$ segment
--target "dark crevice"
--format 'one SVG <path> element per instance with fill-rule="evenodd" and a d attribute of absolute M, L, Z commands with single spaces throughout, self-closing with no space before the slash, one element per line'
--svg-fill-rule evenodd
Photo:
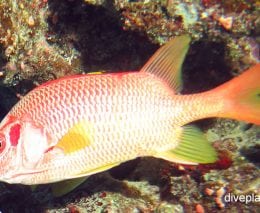
<path fill-rule="evenodd" d="M 227 81 L 233 77 L 230 72 L 230 68 L 225 61 L 225 48 L 224 50 L 225 45 L 222 43 L 202 41 L 198 41 L 193 44 L 192 45 L 188 54 L 185 60 L 183 68 L 183 77 L 184 85 L 182 93 L 189 94 L 199 92 L 206 91 L 215 87 Z"/>
<path fill-rule="evenodd" d="M 158 46 L 150 43 L 147 37 L 136 32 L 130 31 L 125 31 L 122 26 L 120 14 L 110 5 L 106 7 L 89 5 L 80 1 L 74 1 L 70 2 L 66 1 L 49 1 L 50 10 L 52 15 L 50 15 L 49 20 L 50 31 L 56 34 L 58 43 L 58 45 L 62 46 L 69 43 L 80 52 L 83 68 L 85 72 L 91 72 L 99 70 L 119 71 L 130 70 L 138 70 L 144 63 L 152 53 L 156 50 Z"/>

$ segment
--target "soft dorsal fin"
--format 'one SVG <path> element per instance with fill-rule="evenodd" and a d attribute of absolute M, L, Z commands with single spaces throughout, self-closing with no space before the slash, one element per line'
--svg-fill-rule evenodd
<path fill-rule="evenodd" d="M 158 50 L 156 52 L 148 61 L 143 67 L 140 71 L 143 72 L 151 73 L 167 82 L 172 89 L 173 89 L 175 93 L 179 93 L 181 89 L 182 85 L 181 76 L 181 69 L 184 59 L 189 47 L 190 38 L 187 34 L 182 36 L 178 36 L 171 40 L 163 46 Z"/>

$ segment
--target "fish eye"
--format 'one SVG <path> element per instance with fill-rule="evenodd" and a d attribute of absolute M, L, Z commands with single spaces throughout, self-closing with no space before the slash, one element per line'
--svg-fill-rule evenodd
<path fill-rule="evenodd" d="M 6 144 L 6 140 L 4 135 L 0 133 L 0 154 L 5 150 Z"/>

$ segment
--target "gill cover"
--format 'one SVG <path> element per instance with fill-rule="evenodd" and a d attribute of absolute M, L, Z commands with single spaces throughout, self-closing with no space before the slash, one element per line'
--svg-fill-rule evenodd
<path fill-rule="evenodd" d="M 21 137 L 19 143 L 21 143 L 21 154 L 23 157 L 23 166 L 28 169 L 34 169 L 37 164 L 43 157 L 45 152 L 49 147 L 48 142 L 48 137 L 46 131 L 40 126 L 33 125 L 33 124 L 29 122 L 25 122 L 22 129 L 21 130 Z"/>

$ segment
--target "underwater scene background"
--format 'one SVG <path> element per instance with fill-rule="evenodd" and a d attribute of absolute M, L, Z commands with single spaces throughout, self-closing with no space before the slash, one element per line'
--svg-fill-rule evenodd
<path fill-rule="evenodd" d="M 194 1 L 186 0 L 135 0 L 130 1 L 124 0 L 55 0 L 0 0 L 0 119 L 1 121 L 15 103 L 33 88 L 47 81 L 68 75 L 106 70 L 112 72 L 139 70 L 156 50 L 174 36 L 188 34 L 192 37 L 192 43 L 183 66 L 183 95 L 209 90 L 239 74 L 259 61 L 260 21 L 258 0 L 198 0 Z M 0 183 L 0 212 L 131 212 L 135 213 L 148 212 L 168 213 L 175 212 L 259 212 L 260 174 L 259 170 L 260 140 L 260 126 L 227 119 L 215 119 L 211 118 L 193 123 L 202 129 L 219 154 L 219 161 L 213 164 L 193 166 L 181 165 L 150 157 L 134 159 L 106 172 L 90 176 L 80 187 L 60 198 L 54 198 L 48 185 L 42 185 L 33 190 L 28 186 Z"/>

